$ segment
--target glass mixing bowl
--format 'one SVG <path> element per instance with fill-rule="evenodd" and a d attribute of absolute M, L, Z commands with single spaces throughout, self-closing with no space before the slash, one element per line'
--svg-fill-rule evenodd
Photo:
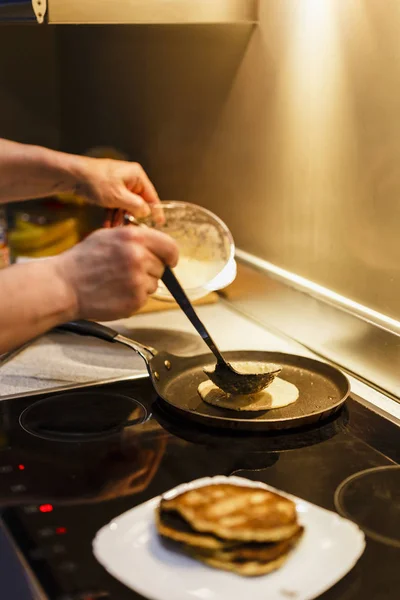
<path fill-rule="evenodd" d="M 210 211 L 194 204 L 178 201 L 163 201 L 160 208 L 154 207 L 150 225 L 166 233 L 176 240 L 180 253 L 179 262 L 174 271 L 190 300 L 196 300 L 205 296 L 210 292 L 222 289 L 231 283 L 236 277 L 235 247 L 232 235 L 223 221 Z M 172 297 L 161 281 L 154 297 L 162 300 L 173 301 Z M 159 216 L 162 209 L 164 217 Z"/>

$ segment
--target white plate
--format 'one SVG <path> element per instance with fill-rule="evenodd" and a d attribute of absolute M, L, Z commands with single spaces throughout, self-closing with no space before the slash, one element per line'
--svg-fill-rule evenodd
<path fill-rule="evenodd" d="M 253 578 L 249 578 L 214 569 L 186 556 L 165 548 L 158 538 L 154 522 L 154 511 L 160 499 L 155 498 L 121 515 L 99 531 L 93 541 L 93 551 L 96 558 L 108 572 L 127 586 L 150 600 L 210 600 L 286 600 L 291 597 L 297 600 L 311 600 L 330 588 L 351 570 L 363 552 L 365 545 L 364 535 L 356 525 L 334 513 L 260 483 L 237 477 L 218 476 L 211 478 L 203 478 L 174 488 L 167 495 L 172 496 L 200 485 L 229 482 L 238 485 L 251 485 L 277 492 L 295 501 L 300 520 L 306 529 L 303 538 L 282 568 L 270 574 Z"/>

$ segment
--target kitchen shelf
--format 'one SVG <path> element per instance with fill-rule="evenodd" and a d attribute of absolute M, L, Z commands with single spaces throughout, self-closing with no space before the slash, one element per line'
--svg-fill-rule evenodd
<path fill-rule="evenodd" d="M 196 24 L 241 23 L 253 23 L 257 21 L 258 13 L 258 0 L 48 0 L 48 23 L 53 24 Z"/>

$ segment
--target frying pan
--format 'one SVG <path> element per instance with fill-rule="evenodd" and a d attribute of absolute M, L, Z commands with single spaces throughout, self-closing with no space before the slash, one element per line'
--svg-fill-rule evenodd
<path fill-rule="evenodd" d="M 225 352 L 224 356 L 230 361 L 249 361 L 275 363 L 281 365 L 282 369 L 279 377 L 296 385 L 299 391 L 299 398 L 295 403 L 283 408 L 257 412 L 236 412 L 209 405 L 200 398 L 197 389 L 200 383 L 208 378 L 202 369 L 212 367 L 215 363 L 215 357 L 210 353 L 189 357 L 177 356 L 142 345 L 99 323 L 81 320 L 67 323 L 57 329 L 90 336 L 110 342 L 118 342 L 131 348 L 143 358 L 157 394 L 174 413 L 196 422 L 213 427 L 249 430 L 275 430 L 296 428 L 317 423 L 336 413 L 344 403 L 350 392 L 350 385 L 346 376 L 335 367 L 310 358 L 278 352 L 245 350 Z"/>
<path fill-rule="evenodd" d="M 246 458 L 262 455 L 280 454 L 319 444 L 332 438 L 346 429 L 349 418 L 349 414 L 345 406 L 331 417 L 321 421 L 317 427 L 315 425 L 275 431 L 247 431 L 235 429 L 219 429 L 207 427 L 194 422 L 189 422 L 173 414 L 163 400 L 157 399 L 151 406 L 151 412 L 162 428 L 177 438 L 199 445 L 204 445 L 216 449 L 222 453 L 226 452 L 238 454 L 241 458 L 240 464 L 248 463 L 248 468 L 255 468 L 253 462 Z"/>

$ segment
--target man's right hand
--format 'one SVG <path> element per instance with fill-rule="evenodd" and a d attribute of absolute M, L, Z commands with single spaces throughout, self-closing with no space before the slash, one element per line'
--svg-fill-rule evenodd
<path fill-rule="evenodd" d="M 130 316 L 144 305 L 149 295 L 155 292 L 166 265 L 172 267 L 176 266 L 178 258 L 178 249 L 173 239 L 159 231 L 131 226 L 125 226 L 112 229 L 102 229 L 92 234 L 82 242 L 70 250 L 52 259 L 57 273 L 65 285 L 75 307 L 75 318 L 108 321 Z"/>

